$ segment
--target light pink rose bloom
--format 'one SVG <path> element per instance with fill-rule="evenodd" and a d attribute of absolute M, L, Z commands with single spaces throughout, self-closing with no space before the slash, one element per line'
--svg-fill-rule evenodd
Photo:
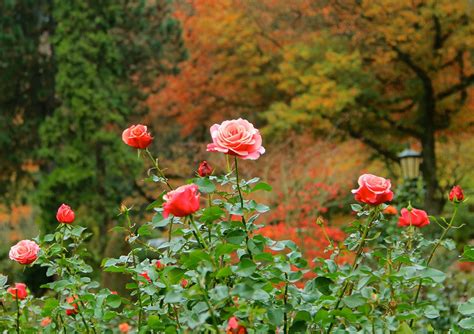
<path fill-rule="evenodd" d="M 214 124 L 210 129 L 213 143 L 207 145 L 207 151 L 212 152 L 221 152 L 227 154 L 234 155 L 240 158 L 254 160 L 258 159 L 260 155 L 265 153 L 265 149 L 262 145 L 262 139 L 258 129 L 254 128 L 253 124 L 244 119 L 238 118 L 240 119 L 224 121 L 222 124 Z"/>
<path fill-rule="evenodd" d="M 10 259 L 24 265 L 33 263 L 37 258 L 40 248 L 34 241 L 28 240 L 22 240 L 15 245 L 10 248 L 9 255 Z"/>

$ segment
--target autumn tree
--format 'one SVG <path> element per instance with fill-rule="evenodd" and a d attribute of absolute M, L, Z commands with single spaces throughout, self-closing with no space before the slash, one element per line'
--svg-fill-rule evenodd
<path fill-rule="evenodd" d="M 287 46 L 280 64 L 277 85 L 283 97 L 273 103 L 267 114 L 268 122 L 278 128 L 311 125 L 314 129 L 332 126 L 342 133 L 361 140 L 388 160 L 397 161 L 397 153 L 404 143 L 419 144 L 422 149 L 423 162 L 422 169 L 426 189 L 425 206 L 432 213 L 439 213 L 445 201 L 439 182 L 439 167 L 436 148 L 437 142 L 452 129 L 468 131 L 472 124 L 474 71 L 472 67 L 474 39 L 474 26 L 472 18 L 472 8 L 467 1 L 349 1 L 331 1 L 320 7 L 322 17 L 326 17 L 325 32 L 314 34 L 312 43 L 297 43 Z"/>

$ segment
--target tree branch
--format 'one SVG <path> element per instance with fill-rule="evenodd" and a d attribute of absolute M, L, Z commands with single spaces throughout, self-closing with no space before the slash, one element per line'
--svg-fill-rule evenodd
<path fill-rule="evenodd" d="M 437 94 L 436 97 L 437 99 L 441 100 L 459 92 L 474 84 L 474 74 L 470 74 L 472 75 L 465 77 L 457 84 L 452 86 L 444 91 Z"/>

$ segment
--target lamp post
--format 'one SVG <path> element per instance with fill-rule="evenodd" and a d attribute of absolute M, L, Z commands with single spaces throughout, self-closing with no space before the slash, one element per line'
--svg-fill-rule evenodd
<path fill-rule="evenodd" d="M 422 160 L 420 152 L 414 150 L 408 149 L 403 150 L 398 156 L 400 162 L 402 173 L 403 178 L 407 180 L 411 180 L 416 179 L 420 176 L 420 167 Z"/>

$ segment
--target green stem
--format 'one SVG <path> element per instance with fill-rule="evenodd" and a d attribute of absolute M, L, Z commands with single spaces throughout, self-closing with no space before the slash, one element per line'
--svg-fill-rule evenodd
<path fill-rule="evenodd" d="M 242 222 L 246 236 L 246 248 L 249 255 L 252 260 L 253 260 L 253 256 L 251 251 L 249 247 L 249 235 L 245 218 L 243 214 L 244 210 L 244 201 L 241 190 L 240 186 L 240 182 L 238 168 L 238 160 L 236 156 L 234 156 L 235 171 L 236 177 L 236 181 L 238 193 L 239 195 L 242 212 Z"/>
<path fill-rule="evenodd" d="M 190 215 L 189 218 L 190 222 L 194 229 L 196 238 L 198 242 L 201 246 L 203 249 L 207 249 L 207 245 L 199 229 L 196 224 L 192 215 Z"/>
<path fill-rule="evenodd" d="M 17 334 L 20 334 L 20 305 L 18 295 L 18 290 L 16 290 L 16 304 L 17 308 L 16 323 L 16 330 Z"/>
<path fill-rule="evenodd" d="M 356 254 L 350 273 L 356 270 L 359 264 L 358 263 L 359 257 L 361 256 L 370 228 L 378 215 L 379 211 L 379 207 L 375 207 L 367 219 L 367 223 L 364 228 L 358 247 Z M 344 284 L 342 289 L 338 296 L 338 298 L 334 310 L 338 310 L 341 302 L 350 284 L 347 280 Z M 331 322 L 328 329 L 325 333 L 329 334 L 334 326 L 335 322 L 334 315 L 331 319 Z"/>
<path fill-rule="evenodd" d="M 287 308 L 288 302 L 288 276 L 285 272 L 286 283 L 285 281 L 284 300 L 284 323 L 283 334 L 287 334 L 288 332 L 288 312 Z"/>
<path fill-rule="evenodd" d="M 172 217 L 170 221 L 168 233 L 168 247 L 167 256 L 170 257 L 171 253 L 171 249 L 170 244 L 172 237 L 172 233 L 173 223 L 174 217 Z"/>
<path fill-rule="evenodd" d="M 138 324 L 138 332 L 140 332 L 142 323 L 142 302 L 141 293 L 139 285 L 139 275 L 136 271 L 137 264 L 136 266 L 135 252 L 133 246 L 132 247 L 131 253 L 132 257 L 132 262 L 133 268 L 135 272 L 135 282 L 137 282 L 137 296 L 139 305 Z M 130 236 L 132 235 L 132 231 L 133 227 L 129 214 L 128 210 L 125 210 L 124 215 L 125 213 L 126 220 L 128 225 L 129 235 Z"/>
<path fill-rule="evenodd" d="M 442 234 L 435 245 L 431 251 L 429 256 L 427 260 L 426 266 L 428 266 L 433 258 L 434 255 L 437 249 L 446 236 L 448 232 L 449 232 L 453 225 L 455 216 L 456 216 L 458 209 L 458 203 L 456 203 L 455 206 L 453 214 L 447 227 L 444 229 Z M 412 306 L 416 305 L 417 302 L 422 288 L 422 279 L 420 279 L 419 282 L 416 292 L 415 297 L 413 301 Z M 411 319 L 410 324 L 410 329 L 413 325 L 415 319 Z"/>
<path fill-rule="evenodd" d="M 172 190 L 174 189 L 169 183 L 164 173 L 159 167 L 158 161 L 156 160 L 148 149 L 148 147 L 145 151 L 152 162 L 152 163 L 154 167 L 157 171 L 159 175 L 163 180 L 163 182 L 167 185 L 170 190 Z"/>

